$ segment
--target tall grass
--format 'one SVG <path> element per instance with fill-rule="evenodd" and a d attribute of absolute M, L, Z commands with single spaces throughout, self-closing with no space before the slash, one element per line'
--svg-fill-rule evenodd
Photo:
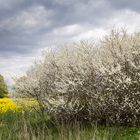
<path fill-rule="evenodd" d="M 66 124 L 62 123 L 60 124 L 56 121 L 49 117 L 45 117 L 45 120 L 42 120 L 41 116 L 38 113 L 34 112 L 8 112 L 0 115 L 0 140 L 138 140 L 139 138 L 139 128 L 129 128 L 117 126 L 111 126 L 113 127 L 105 126 L 100 126 L 84 125 L 81 123 L 76 121 L 72 124 L 73 123 L 68 123 Z"/>

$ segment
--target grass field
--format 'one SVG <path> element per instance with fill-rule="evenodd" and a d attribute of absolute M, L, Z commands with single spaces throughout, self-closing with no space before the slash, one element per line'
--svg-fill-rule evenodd
<path fill-rule="evenodd" d="M 4 111 L 0 113 L 0 140 L 138 140 L 140 139 L 139 128 L 126 127 L 116 126 L 108 127 L 110 126 L 95 126 L 93 127 L 90 125 L 87 126 L 76 122 L 72 125 L 69 124 L 65 125 L 59 125 L 51 118 L 46 114 L 45 115 L 45 120 L 42 120 L 41 116 L 35 111 L 28 109 L 21 109 L 21 105 L 20 108 L 11 100 L 9 99 L 3 99 L 3 103 L 1 98 L 0 106 L 2 107 L 2 104 L 6 109 L 6 107 L 8 108 Z"/>

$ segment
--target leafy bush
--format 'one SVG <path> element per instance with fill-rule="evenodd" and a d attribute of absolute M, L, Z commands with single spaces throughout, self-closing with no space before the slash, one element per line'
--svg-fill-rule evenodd
<path fill-rule="evenodd" d="M 4 76 L 0 75 L 0 98 L 6 97 L 8 93 L 7 87 L 3 77 Z"/>
<path fill-rule="evenodd" d="M 104 39 L 97 44 L 95 44 L 88 42 L 81 42 L 77 44 L 73 44 L 67 45 L 55 51 L 54 50 L 47 52 L 45 57 L 43 61 L 35 63 L 35 65 L 29 70 L 25 76 L 20 78 L 16 80 L 15 89 L 16 96 L 25 97 L 31 97 L 36 99 L 39 103 L 41 107 L 42 111 L 48 110 L 48 112 L 54 116 L 59 120 L 72 120 L 76 119 L 84 121 L 86 120 L 91 122 L 113 124 L 115 123 L 127 125 L 135 125 L 139 124 L 140 120 L 140 51 L 140 33 L 135 33 L 131 35 L 126 33 L 124 30 L 120 31 L 113 30 L 110 35 L 104 37 Z"/>

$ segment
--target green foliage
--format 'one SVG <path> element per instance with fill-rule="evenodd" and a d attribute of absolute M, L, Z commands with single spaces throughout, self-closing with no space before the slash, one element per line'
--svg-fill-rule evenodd
<path fill-rule="evenodd" d="M 7 86 L 2 75 L 0 75 L 0 98 L 6 97 L 8 93 Z"/>

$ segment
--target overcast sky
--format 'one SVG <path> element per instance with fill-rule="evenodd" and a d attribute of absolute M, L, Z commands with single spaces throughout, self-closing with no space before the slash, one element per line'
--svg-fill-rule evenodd
<path fill-rule="evenodd" d="M 18 76 L 24 74 L 36 57 L 37 60 L 43 49 L 47 49 L 51 46 L 60 46 L 61 44 L 79 40 L 84 39 L 97 40 L 103 36 L 110 28 L 114 27 L 126 27 L 131 32 L 139 30 L 140 20 L 140 0 L 0 0 L 0 73 L 4 75 L 8 84 L 12 84 L 11 76 Z"/>

